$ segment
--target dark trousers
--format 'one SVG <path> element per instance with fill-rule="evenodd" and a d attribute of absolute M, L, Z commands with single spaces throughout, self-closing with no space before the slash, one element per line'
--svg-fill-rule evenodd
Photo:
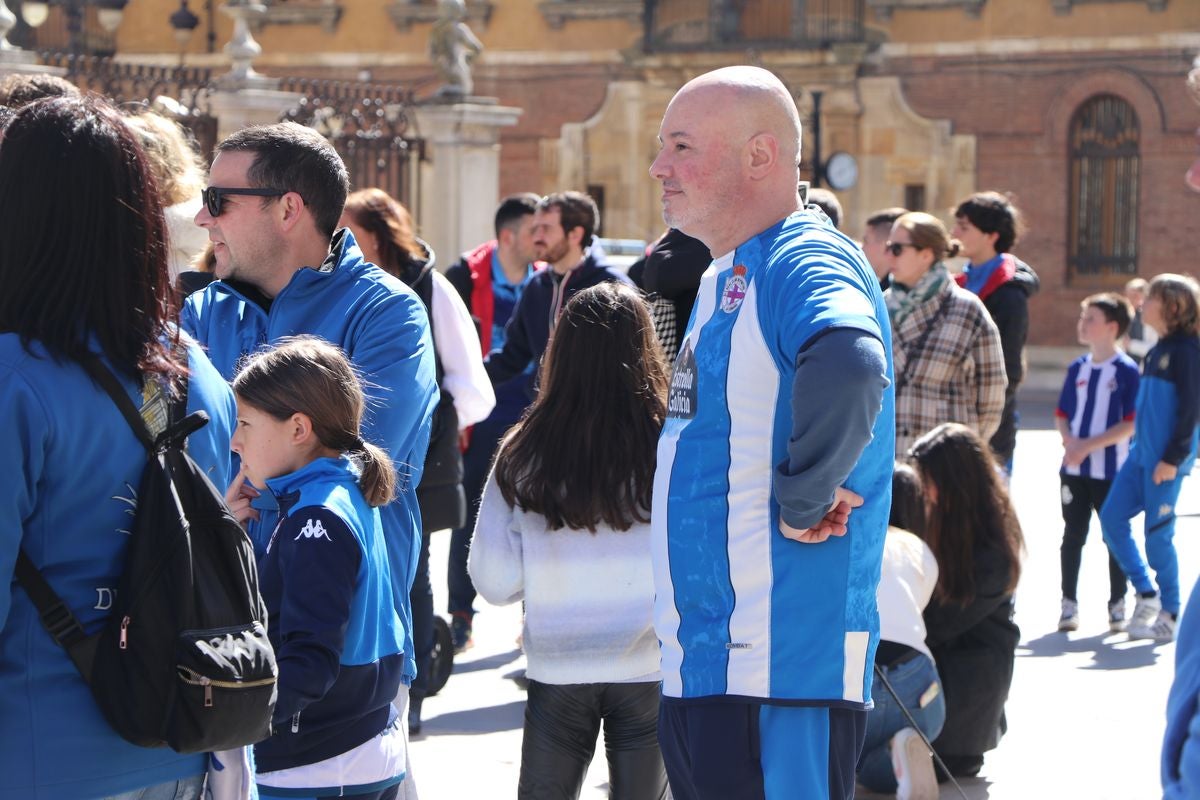
<path fill-rule="evenodd" d="M 476 522 L 481 496 L 490 471 L 492 460 L 499 440 L 513 423 L 487 420 L 474 426 L 471 431 L 470 443 L 463 456 L 464 477 L 463 484 L 466 500 L 467 517 L 464 526 L 453 530 L 449 551 L 447 573 L 449 614 L 460 613 L 473 617 L 476 591 L 468 573 L 467 566 L 470 542 Z"/>
<path fill-rule="evenodd" d="M 429 682 L 430 660 L 434 642 L 433 597 L 429 568 L 430 550 L 430 531 L 423 530 L 421 534 L 421 548 L 412 586 L 410 590 L 410 601 L 412 613 L 413 636 L 417 674 L 410 687 L 410 702 L 414 702 L 418 708 L 426 693 Z"/>
<path fill-rule="evenodd" d="M 530 680 L 524 726 L 518 796 L 519 800 L 573 800 L 579 796 L 602 724 L 610 779 L 609 797 L 613 800 L 661 800 L 666 797 L 667 779 L 657 738 L 660 683 L 631 683 L 552 685 Z"/>
<path fill-rule="evenodd" d="M 855 790 L 855 768 L 861 754 L 867 727 L 868 711 L 837 708 L 771 705 L 749 702 L 676 703 L 663 701 L 660 708 L 659 737 L 673 800 L 852 800 Z"/>
<path fill-rule="evenodd" d="M 1077 586 L 1083 548 L 1088 535 L 1093 511 L 1098 513 L 1107 498 L 1112 481 L 1072 475 L 1060 474 L 1062 513 L 1065 525 L 1063 539 L 1060 551 L 1063 597 L 1073 601 L 1077 600 Z M 1117 561 L 1109 549 L 1108 558 L 1110 585 L 1109 603 L 1122 599 L 1127 592 L 1127 578 Z"/>

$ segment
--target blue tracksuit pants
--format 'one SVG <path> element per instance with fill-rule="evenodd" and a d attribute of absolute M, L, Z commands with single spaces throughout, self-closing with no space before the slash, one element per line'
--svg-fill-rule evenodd
<path fill-rule="evenodd" d="M 1181 468 L 1175 480 L 1155 485 L 1152 479 L 1153 469 L 1145 467 L 1132 458 L 1128 458 L 1118 472 L 1099 514 L 1105 541 L 1138 593 L 1156 591 L 1148 573 L 1147 564 L 1154 569 L 1163 610 L 1178 615 L 1181 605 L 1177 557 L 1173 542 L 1176 521 L 1175 510 L 1185 470 Z M 1134 541 L 1130 521 L 1137 513 L 1145 511 L 1145 561 Z"/>

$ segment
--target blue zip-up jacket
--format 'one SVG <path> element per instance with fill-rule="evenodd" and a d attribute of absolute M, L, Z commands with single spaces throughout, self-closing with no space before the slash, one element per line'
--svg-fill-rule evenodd
<path fill-rule="evenodd" d="M 527 283 L 505 329 L 505 341 L 502 349 L 493 349 L 486 360 L 486 368 L 494 386 L 498 386 L 523 372 L 532 363 L 535 367 L 526 381 L 526 391 L 530 402 L 534 398 L 537 381 L 537 367 L 547 347 L 551 331 L 562 309 L 574 294 L 583 289 L 608 281 L 631 283 L 627 277 L 598 259 L 595 253 L 589 253 L 579 265 L 560 278 L 549 268 L 537 272 Z"/>
<path fill-rule="evenodd" d="M 1137 398 L 1134 439 L 1130 455 L 1140 464 L 1151 472 L 1160 460 L 1179 467 L 1180 475 L 1188 472 L 1196 456 L 1198 439 L 1197 425 L 1200 421 L 1200 338 L 1173 332 L 1160 340 L 1145 357 Z"/>
<path fill-rule="evenodd" d="M 136 491 L 146 460 L 145 452 L 111 398 L 75 363 L 54 360 L 36 340 L 25 350 L 16 334 L 0 334 L 0 541 L 0 753 L 0 800 L 78 800 L 112 795 L 203 773 L 204 757 L 128 744 L 108 725 L 69 658 L 42 627 L 32 603 L 13 577 L 18 549 L 23 548 L 89 633 L 97 631 L 108 615 L 125 559 L 128 526 L 135 508 Z M 236 409 L 228 386 L 194 343 L 189 348 L 188 412 L 205 409 L 211 421 L 189 437 L 188 452 L 219 487 L 230 480 L 230 442 Z M 141 385 L 121 379 L 133 399 L 141 406 Z"/>
<path fill-rule="evenodd" d="M 189 297 L 182 312 L 183 327 L 205 346 L 218 371 L 231 381 L 244 357 L 287 336 L 305 334 L 319 336 L 343 349 L 363 379 L 368 402 L 363 422 L 363 438 L 387 450 L 398 470 L 397 499 L 381 510 L 392 573 L 394 601 L 404 627 L 407 683 L 416 673 L 411 634 L 411 611 L 408 597 L 419 553 L 421 524 L 416 494 L 428 446 L 432 415 L 439 396 L 428 317 L 422 301 L 398 279 L 365 261 L 349 229 L 340 229 L 333 237 L 330 255 L 318 268 L 300 267 L 277 297 L 269 301 L 252 287 L 236 282 L 217 281 Z M 260 556 L 276 519 L 275 512 L 260 507 L 261 523 L 250 530 Z"/>
<path fill-rule="evenodd" d="M 269 613 L 269 633 L 279 667 L 278 697 L 273 721 L 274 735 L 254 748 L 259 771 L 267 772 L 311 764 L 351 750 L 387 728 L 390 704 L 401 684 L 404 658 L 403 626 L 394 609 L 391 574 L 379 511 L 369 506 L 358 486 L 359 470 L 348 458 L 318 458 L 298 471 L 266 481 L 279 504 L 281 517 L 259 566 L 261 591 Z"/>
<path fill-rule="evenodd" d="M 1164 800 L 1193 800 L 1200 795 L 1200 582 L 1196 583 L 1179 625 L 1176 649 L 1175 677 L 1167 700 L 1167 719 L 1160 764 Z"/>

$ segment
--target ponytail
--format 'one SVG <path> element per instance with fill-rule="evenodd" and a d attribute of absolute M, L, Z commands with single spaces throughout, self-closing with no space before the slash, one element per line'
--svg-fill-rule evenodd
<path fill-rule="evenodd" d="M 360 459 L 362 470 L 359 485 L 366 501 L 373 507 L 383 506 L 394 500 L 396 478 L 391 460 L 385 451 L 375 445 L 364 442 L 355 455 Z"/>

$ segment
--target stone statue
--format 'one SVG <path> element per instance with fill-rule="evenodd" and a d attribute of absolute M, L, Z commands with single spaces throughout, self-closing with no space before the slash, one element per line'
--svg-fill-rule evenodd
<path fill-rule="evenodd" d="M 464 0 L 439 0 L 439 16 L 432 28 L 430 42 L 430 55 L 445 83 L 435 92 L 438 97 L 460 97 L 472 95 L 473 81 L 470 70 L 471 63 L 482 50 L 482 44 L 465 23 L 466 11 Z"/>

